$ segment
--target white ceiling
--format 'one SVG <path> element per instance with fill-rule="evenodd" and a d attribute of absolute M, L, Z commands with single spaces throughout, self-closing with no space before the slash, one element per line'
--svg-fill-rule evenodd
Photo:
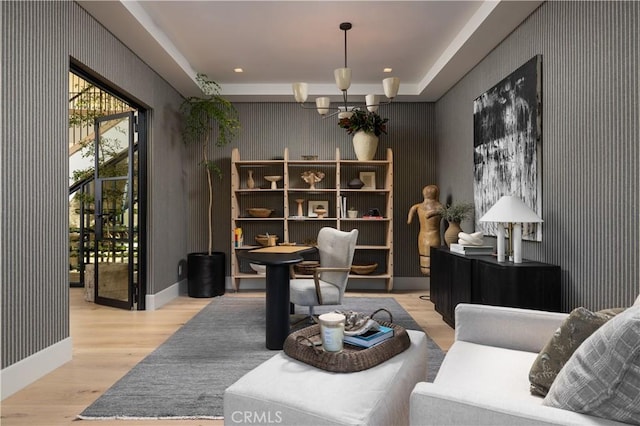
<path fill-rule="evenodd" d="M 333 69 L 344 66 L 344 33 L 338 28 L 341 22 L 350 21 L 354 26 L 348 33 L 348 64 L 353 74 L 349 95 L 382 94 L 381 80 L 390 75 L 382 73 L 384 67 L 394 68 L 391 74 L 402 79 L 398 100 L 411 101 L 436 101 L 540 5 L 540 1 L 231 1 L 79 1 L 77 2 L 181 93 L 186 96 L 200 94 L 193 80 L 197 72 L 206 74 L 222 86 L 222 94 L 234 101 L 293 101 L 291 82 L 304 81 L 309 83 L 310 100 L 316 95 L 331 95 L 335 100 L 340 93 L 333 79 Z M 244 68 L 244 73 L 233 73 L 236 67 Z"/>

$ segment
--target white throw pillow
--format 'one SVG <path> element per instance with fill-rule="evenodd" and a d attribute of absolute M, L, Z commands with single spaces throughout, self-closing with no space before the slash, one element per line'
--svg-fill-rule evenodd
<path fill-rule="evenodd" d="M 637 299 L 635 301 L 633 305 L 634 306 L 640 306 L 640 294 Z"/>
<path fill-rule="evenodd" d="M 640 306 L 627 309 L 604 324 L 580 345 L 558 374 L 543 402 L 545 405 L 636 425 L 640 424 Z"/>

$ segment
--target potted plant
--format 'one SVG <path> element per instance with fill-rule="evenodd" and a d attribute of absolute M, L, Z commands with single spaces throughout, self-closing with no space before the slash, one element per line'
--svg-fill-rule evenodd
<path fill-rule="evenodd" d="M 380 134 L 387 134 L 386 125 L 388 118 L 383 118 L 375 112 L 371 112 L 365 109 L 356 108 L 339 120 L 338 125 L 346 130 L 349 135 L 353 135 L 353 143 L 357 159 L 361 161 L 367 161 L 372 160 L 375 155 Z"/>
<path fill-rule="evenodd" d="M 444 238 L 448 247 L 451 243 L 455 243 L 458 239 L 458 235 L 461 231 L 460 223 L 464 220 L 471 218 L 474 208 L 472 204 L 468 203 L 455 203 L 441 207 L 439 212 L 442 218 L 447 221 L 449 225 L 444 234 Z"/>
<path fill-rule="evenodd" d="M 236 136 L 240 128 L 240 124 L 237 111 L 231 102 L 220 95 L 220 86 L 203 74 L 198 74 L 196 79 L 205 96 L 199 97 L 192 96 L 185 99 L 179 108 L 183 119 L 182 133 L 184 144 L 194 143 L 201 145 L 202 159 L 201 163 L 206 173 L 208 188 L 208 248 L 207 252 L 188 254 L 188 279 L 189 297 L 210 297 L 224 294 L 225 284 L 225 265 L 224 252 L 214 252 L 212 222 L 214 196 L 212 178 L 213 173 L 222 178 L 221 169 L 207 156 L 209 144 L 213 143 L 217 146 L 225 146 Z"/>

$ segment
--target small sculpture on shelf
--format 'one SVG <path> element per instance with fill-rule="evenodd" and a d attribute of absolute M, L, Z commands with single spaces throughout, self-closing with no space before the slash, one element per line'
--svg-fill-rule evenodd
<path fill-rule="evenodd" d="M 316 189 L 315 184 L 321 181 L 325 176 L 324 172 L 318 171 L 314 171 L 308 170 L 310 171 L 306 171 L 301 174 L 302 179 L 308 184 L 310 185 L 310 190 Z"/>
<path fill-rule="evenodd" d="M 327 209 L 322 205 L 318 205 L 314 210 L 314 211 L 318 216 L 318 218 L 322 219 L 327 212 Z"/>
<path fill-rule="evenodd" d="M 306 199 L 296 199 L 295 201 L 297 204 L 297 217 L 300 217 L 304 216 L 303 211 L 303 204 L 305 200 Z"/>

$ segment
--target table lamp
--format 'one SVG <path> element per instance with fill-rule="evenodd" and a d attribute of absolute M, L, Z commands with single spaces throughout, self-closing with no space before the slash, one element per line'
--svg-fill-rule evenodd
<path fill-rule="evenodd" d="M 505 262 L 504 238 L 505 234 L 504 223 L 509 224 L 509 256 L 513 255 L 513 263 L 522 263 L 522 223 L 540 223 L 544 221 L 519 198 L 515 196 L 503 196 L 478 220 L 481 222 L 498 222 L 497 248 L 498 262 Z"/>

